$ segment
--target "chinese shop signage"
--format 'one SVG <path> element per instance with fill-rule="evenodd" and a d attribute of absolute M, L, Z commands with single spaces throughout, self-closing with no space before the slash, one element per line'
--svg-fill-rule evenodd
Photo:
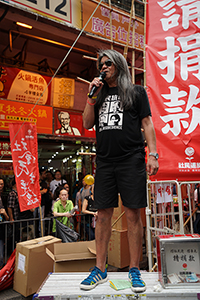
<path fill-rule="evenodd" d="M 16 68 L 12 68 L 0 66 L 0 87 L 1 85 L 0 93 L 0 97 L 5 99 L 18 101 L 28 103 L 36 103 L 42 105 L 50 105 L 51 88 L 51 84 L 49 84 L 51 77 L 46 76 L 31 72 L 30 72 Z"/>
<path fill-rule="evenodd" d="M 11 156 L 11 151 L 10 144 L 11 143 L 7 142 L 0 141 L 0 156 L 4 156 L 6 157 Z"/>
<path fill-rule="evenodd" d="M 17 188 L 20 207 L 20 210 L 23 211 L 34 208 L 39 206 L 41 199 L 39 180 L 38 159 L 37 133 L 37 130 L 35 125 L 28 123 L 10 123 L 9 126 L 10 139 L 11 145 L 13 164 L 16 181 Z"/>
<path fill-rule="evenodd" d="M 109 9 L 109 6 L 106 7 L 104 2 L 104 5 L 100 5 L 99 7 L 85 29 L 85 31 L 89 32 L 96 35 L 109 39 L 111 39 L 111 31 L 110 12 L 111 10 L 112 30 L 112 36 L 114 41 L 119 42 L 125 44 L 127 43 L 129 23 L 130 19 L 128 13 L 127 15 L 122 11 L 118 9 L 112 10 Z M 144 24 L 138 20 L 135 23 L 135 47 L 144 50 Z M 91 1 L 83 0 L 83 26 L 84 26 L 95 9 L 98 3 L 92 3 Z M 129 47 L 133 46 L 133 20 L 131 24 L 131 29 L 129 33 Z"/>
<path fill-rule="evenodd" d="M 200 130 L 200 52 L 200 7 L 198 1 L 163 1 L 149 0 L 147 8 L 147 35 L 146 58 L 147 88 L 151 106 L 153 120 L 156 132 L 158 152 L 160 156 L 159 162 L 160 168 L 158 174 L 151 179 L 170 180 L 195 180 L 199 179 L 200 173 L 200 146 L 199 142 Z"/>
<path fill-rule="evenodd" d="M 9 123 L 16 122 L 27 122 L 27 121 L 33 124 L 36 124 L 37 128 L 37 132 L 40 133 L 52 134 L 52 121 L 53 111 L 52 107 L 36 105 L 35 107 L 31 104 L 22 103 L 13 101 L 1 100 L 0 105 L 0 130 L 4 130 L 8 131 L 9 129 Z"/>
<path fill-rule="evenodd" d="M 66 78 L 54 78 L 53 81 L 53 106 L 56 107 L 72 109 L 74 105 L 74 99 L 75 85 L 75 81 L 74 79 Z"/>
<path fill-rule="evenodd" d="M 95 138 L 96 136 L 96 132 L 94 128 L 88 130 L 83 127 L 82 116 L 82 114 L 77 112 L 73 112 L 69 110 L 60 110 L 54 109 L 54 133 L 55 135 L 77 137 L 84 137 Z"/>

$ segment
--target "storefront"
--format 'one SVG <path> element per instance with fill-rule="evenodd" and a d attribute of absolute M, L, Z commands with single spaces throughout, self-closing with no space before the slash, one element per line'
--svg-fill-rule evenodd
<path fill-rule="evenodd" d="M 51 170 L 60 169 L 72 184 L 76 179 L 79 171 L 95 174 L 95 129 L 87 130 L 82 127 L 82 114 L 86 101 L 88 89 L 88 83 L 98 74 L 96 68 L 96 60 L 98 49 L 107 48 L 112 48 L 122 53 L 128 42 L 127 60 L 135 83 L 143 84 L 143 78 L 144 23 L 142 18 L 134 16 L 130 24 L 129 19 L 130 13 L 116 6 L 116 0 L 111 7 L 107 1 L 92 1 L 88 0 L 66 1 L 61 5 L 54 1 L 32 1 L 28 0 L 12 1 L 6 1 L 0 0 L 0 30 L 1 36 L 0 59 L 0 142 L 9 145 L 9 123 L 16 122 L 31 122 L 36 124 L 38 136 L 38 154 L 39 166 L 43 166 Z M 4 160 L 11 160 L 11 156 L 2 152 L 1 161 L 0 174 L 12 175 L 12 162 L 2 162 Z"/>

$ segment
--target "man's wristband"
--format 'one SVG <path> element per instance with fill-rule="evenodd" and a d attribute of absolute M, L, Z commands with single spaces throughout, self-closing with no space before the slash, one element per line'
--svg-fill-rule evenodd
<path fill-rule="evenodd" d="M 90 100 L 87 99 L 87 103 L 92 106 L 94 106 L 96 102 L 92 103 L 88 101 Z"/>

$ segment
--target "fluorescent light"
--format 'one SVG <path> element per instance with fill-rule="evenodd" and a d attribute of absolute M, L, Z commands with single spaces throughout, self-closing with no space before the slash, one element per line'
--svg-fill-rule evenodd
<path fill-rule="evenodd" d="M 10 159 L 6 160 L 0 160 L 0 162 L 11 162 L 12 164 L 13 160 L 8 160 Z"/>
<path fill-rule="evenodd" d="M 32 26 L 21 22 L 16 22 L 17 25 L 23 27 L 30 29 L 32 29 Z"/>

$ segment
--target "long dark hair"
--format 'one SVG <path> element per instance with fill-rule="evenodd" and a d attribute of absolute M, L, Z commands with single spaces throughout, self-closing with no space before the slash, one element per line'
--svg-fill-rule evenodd
<path fill-rule="evenodd" d="M 105 50 L 100 50 L 98 54 L 99 54 L 97 62 L 97 67 L 101 61 L 102 57 L 106 56 L 112 61 L 116 68 L 118 73 L 117 80 L 118 94 L 120 97 L 121 104 L 124 109 L 126 110 L 131 108 L 134 102 L 135 97 L 134 86 L 131 77 L 127 62 L 122 54 L 115 50 L 112 50 L 109 49 Z M 101 107 L 102 104 L 108 92 L 109 87 L 107 83 L 105 81 L 104 85 L 99 93 L 97 97 L 97 107 Z"/>

